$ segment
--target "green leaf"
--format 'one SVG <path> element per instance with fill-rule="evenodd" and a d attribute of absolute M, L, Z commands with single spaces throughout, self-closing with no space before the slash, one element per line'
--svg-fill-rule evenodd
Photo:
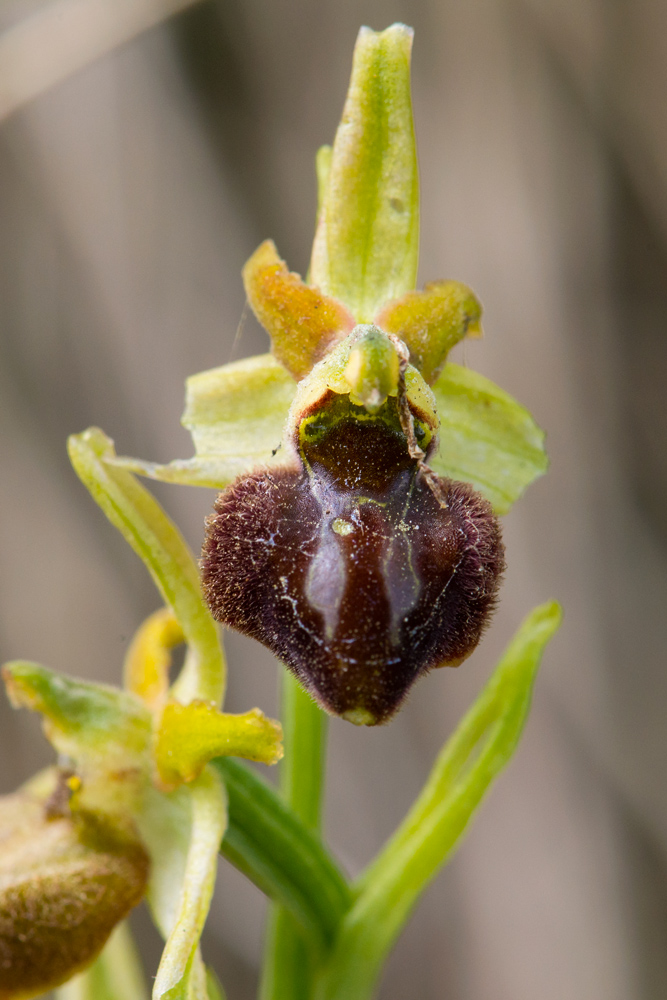
<path fill-rule="evenodd" d="M 208 994 L 208 1000 L 226 1000 L 225 996 L 225 992 L 218 978 L 213 970 L 207 967 L 206 972 L 206 978 Z"/>
<path fill-rule="evenodd" d="M 165 601 L 172 609 L 182 629 L 189 648 L 184 667 L 173 689 L 174 696 L 185 702 L 197 698 L 220 703 L 225 684 L 225 664 L 216 626 L 202 598 L 196 564 L 181 534 L 152 495 L 147 492 L 128 471 L 110 463 L 114 456 L 113 443 L 100 429 L 92 428 L 80 434 L 71 436 L 68 442 L 69 456 L 77 474 L 106 515 L 144 562 Z"/>
<path fill-rule="evenodd" d="M 362 27 L 355 47 L 352 75 L 341 122 L 338 128 L 329 165 L 326 154 L 319 154 L 318 171 L 321 185 L 327 179 L 313 247 L 310 274 L 311 283 L 347 305 L 358 322 L 371 322 L 382 303 L 397 298 L 415 287 L 418 260 L 419 218 L 418 176 L 410 91 L 410 59 L 413 31 L 397 23 L 379 34 Z"/>
<path fill-rule="evenodd" d="M 199 941 L 208 912 L 213 891 L 219 846 L 226 827 L 226 799 L 223 785 L 216 771 L 208 767 L 188 786 L 186 794 L 177 794 L 169 801 L 167 796 L 153 797 L 140 820 L 140 829 L 150 849 L 153 865 L 149 887 L 149 900 L 158 926 L 167 939 L 153 989 L 152 1000 L 207 1000 L 206 974 L 199 951 Z M 189 806 L 190 814 L 186 820 L 185 811 Z M 189 818 L 189 836 L 185 833 Z"/>
<path fill-rule="evenodd" d="M 497 514 L 505 514 L 533 480 L 547 471 L 548 461 L 544 447 L 544 435 L 527 410 L 487 378 L 466 368 L 448 362 L 440 377 L 432 387 L 440 419 L 440 443 L 437 453 L 429 459 L 429 465 L 441 476 L 470 483 L 489 500 Z"/>
<path fill-rule="evenodd" d="M 125 457 L 109 459 L 115 465 L 151 478 L 169 482 L 222 489 L 238 476 L 259 464 L 279 464 L 288 458 L 280 451 L 274 456 L 274 451 L 280 448 L 282 432 L 296 388 L 296 382 L 271 354 L 266 354 L 242 360 L 192 376 L 186 381 L 186 408 L 181 422 L 192 434 L 196 454 L 193 459 L 176 461 L 163 465 Z"/>
<path fill-rule="evenodd" d="M 229 802 L 229 825 L 220 852 L 273 900 L 280 903 L 290 912 L 314 947 L 321 951 L 332 941 L 341 919 L 351 903 L 350 889 L 344 877 L 323 846 L 321 840 L 303 824 L 275 791 L 252 770 L 241 762 L 231 758 L 217 758 L 212 763 L 224 778 Z"/>
<path fill-rule="evenodd" d="M 554 601 L 536 608 L 522 624 L 489 682 L 439 756 L 424 789 L 396 833 L 359 880 L 356 901 L 344 919 L 334 948 L 325 966 L 316 993 L 317 1000 L 365 1000 L 369 995 L 390 949 L 420 895 L 454 851 L 471 818 L 495 778 L 510 759 L 518 743 L 530 706 L 533 681 L 545 647 L 561 622 L 561 608 Z"/>

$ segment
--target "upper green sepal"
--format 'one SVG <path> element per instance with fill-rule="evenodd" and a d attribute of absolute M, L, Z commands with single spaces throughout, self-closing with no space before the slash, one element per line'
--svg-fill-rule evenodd
<path fill-rule="evenodd" d="M 311 261 L 310 282 L 345 304 L 358 322 L 371 322 L 383 303 L 399 297 L 415 287 L 418 261 L 419 221 L 418 175 L 410 90 L 410 60 L 413 30 L 397 23 L 380 33 L 362 27 L 355 46 L 352 74 L 344 110 L 331 153 L 321 153 L 317 163 L 321 202 Z"/>

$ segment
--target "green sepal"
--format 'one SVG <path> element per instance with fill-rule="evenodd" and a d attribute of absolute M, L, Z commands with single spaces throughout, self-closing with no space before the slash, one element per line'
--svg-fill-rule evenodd
<path fill-rule="evenodd" d="M 228 485 L 239 475 L 258 465 L 280 465 L 288 458 L 280 449 L 282 432 L 296 389 L 296 382 L 271 354 L 265 354 L 249 358 L 194 375 L 186 380 L 186 408 L 181 422 L 192 434 L 196 457 L 163 465 L 125 457 L 110 458 L 109 462 L 133 472 L 163 481 L 221 489 Z"/>
<path fill-rule="evenodd" d="M 40 713 L 44 719 L 44 728 L 48 739 L 60 754 L 111 772 L 124 767 L 143 766 L 151 739 L 151 715 L 140 699 L 132 694 L 107 685 L 84 681 L 57 673 L 38 664 L 24 661 L 14 661 L 3 665 L 2 674 L 13 707 L 24 707 Z"/>
<path fill-rule="evenodd" d="M 148 891 L 148 900 L 156 923 L 166 941 L 152 994 L 153 1000 L 207 1000 L 206 974 L 199 950 L 199 941 L 209 908 L 215 879 L 218 849 L 225 831 L 227 819 L 226 798 L 223 785 L 216 771 L 207 766 L 190 785 L 165 795 L 149 788 L 138 823 L 142 836 L 150 851 L 152 862 Z"/>
<path fill-rule="evenodd" d="M 413 31 L 397 23 L 380 33 L 362 27 L 355 46 L 352 74 L 342 119 L 338 128 L 329 164 L 327 154 L 321 154 L 317 165 L 321 188 L 326 184 L 313 247 L 310 272 L 311 283 L 347 305 L 358 322 L 371 322 L 380 307 L 415 287 L 418 260 L 419 218 L 418 176 L 410 91 L 410 59 Z"/>
<path fill-rule="evenodd" d="M 432 389 L 440 420 L 438 451 L 429 458 L 429 465 L 441 476 L 470 483 L 489 500 L 497 514 L 505 514 L 533 480 L 546 472 L 549 463 L 544 446 L 545 436 L 528 411 L 509 395 L 487 378 L 471 370 L 449 362 Z"/>
<path fill-rule="evenodd" d="M 535 608 L 519 628 L 487 685 L 440 754 L 419 797 L 392 838 L 358 880 L 356 901 L 342 922 L 337 941 L 321 974 L 315 1000 L 366 1000 L 370 993 L 389 951 L 423 890 L 453 853 L 473 815 L 496 777 L 510 760 L 518 744 L 530 707 L 533 683 L 545 647 L 561 623 L 562 611 L 555 601 Z"/>
<path fill-rule="evenodd" d="M 216 626 L 202 598 L 196 564 L 181 534 L 152 495 L 145 490 L 128 471 L 111 463 L 115 455 L 112 442 L 100 429 L 92 428 L 80 434 L 71 436 L 67 442 L 70 459 L 77 474 L 106 515 L 144 562 L 164 600 L 172 609 L 182 629 L 189 647 L 184 667 L 174 687 L 174 695 L 184 703 L 196 697 L 219 704 L 224 692 L 226 674 L 224 658 Z"/>
<path fill-rule="evenodd" d="M 210 759 L 224 755 L 237 756 L 267 764 L 275 764 L 283 755 L 281 725 L 256 708 L 244 714 L 222 713 L 212 705 L 201 701 L 194 701 L 185 706 L 175 701 L 167 704 L 161 716 L 156 735 L 154 754 L 159 776 L 165 787 L 173 787 L 184 781 L 191 782 Z"/>

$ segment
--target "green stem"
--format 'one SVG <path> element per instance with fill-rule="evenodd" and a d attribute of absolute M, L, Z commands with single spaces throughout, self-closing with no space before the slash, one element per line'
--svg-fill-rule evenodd
<path fill-rule="evenodd" d="M 321 821 L 322 791 L 324 773 L 327 717 L 303 690 L 293 676 L 285 669 L 283 677 L 282 693 L 285 758 L 281 768 L 281 788 L 285 799 L 299 819 L 313 832 L 319 832 Z M 274 905 L 270 911 L 262 981 L 260 987 L 260 1000 L 308 1000 L 312 992 L 312 966 L 311 957 L 298 925 L 291 914 L 281 906 Z"/>

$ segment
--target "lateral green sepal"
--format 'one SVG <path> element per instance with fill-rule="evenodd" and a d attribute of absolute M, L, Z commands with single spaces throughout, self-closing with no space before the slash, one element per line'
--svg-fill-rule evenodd
<path fill-rule="evenodd" d="M 282 432 L 297 386 L 295 380 L 270 353 L 245 359 L 191 376 L 186 382 L 186 405 L 182 421 L 193 437 L 195 455 L 192 459 L 176 460 L 165 465 L 126 457 L 109 457 L 109 463 L 150 478 L 168 482 L 221 489 L 228 485 L 238 476 L 258 465 L 280 465 L 289 459 L 280 449 Z"/>
<path fill-rule="evenodd" d="M 433 387 L 440 423 L 438 451 L 429 458 L 429 465 L 441 476 L 470 483 L 489 500 L 497 514 L 505 514 L 533 480 L 546 472 L 549 463 L 544 447 L 545 435 L 527 410 L 490 380 L 471 370 L 449 362 Z"/>

